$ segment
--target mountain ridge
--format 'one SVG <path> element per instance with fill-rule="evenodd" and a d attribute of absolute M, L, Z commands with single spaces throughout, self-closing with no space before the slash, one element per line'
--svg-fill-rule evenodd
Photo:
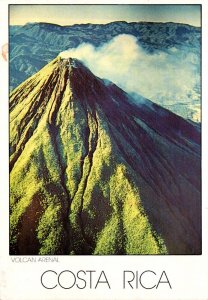
<path fill-rule="evenodd" d="M 202 27 L 200 26 L 196 26 L 191 24 L 178 22 L 162 22 L 144 21 L 134 21 L 130 22 L 126 21 L 111 21 L 113 22 L 101 23 L 78 23 L 61 25 L 61 24 L 46 22 L 28 22 L 24 24 L 20 25 L 10 25 L 13 26 L 19 26 L 34 25 L 38 24 L 47 25 L 54 25 L 60 27 L 68 27 L 77 26 L 84 25 L 82 26 L 89 25 L 97 25 L 102 26 L 112 24 L 120 24 L 118 23 L 125 24 L 148 24 L 152 25 L 153 24 L 167 24 L 184 25 L 190 27 L 198 28 L 198 29 Z"/>

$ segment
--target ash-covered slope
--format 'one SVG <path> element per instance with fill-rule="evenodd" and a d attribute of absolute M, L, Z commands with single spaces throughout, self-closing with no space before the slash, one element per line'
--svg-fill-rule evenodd
<path fill-rule="evenodd" d="M 27 80 L 12 92 L 10 100 L 10 147 L 11 151 L 10 162 L 10 204 L 11 208 L 10 223 L 10 254 L 194 254 L 199 254 L 201 250 L 201 211 L 200 188 L 200 133 L 198 128 L 170 112 L 144 99 L 138 105 L 134 104 L 130 96 L 113 84 L 108 84 L 96 77 L 79 61 L 72 59 L 64 60 L 56 58 L 39 72 Z"/>

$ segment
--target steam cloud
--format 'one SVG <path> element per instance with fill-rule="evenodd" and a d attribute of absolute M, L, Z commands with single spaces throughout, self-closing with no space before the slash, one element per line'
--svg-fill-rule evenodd
<path fill-rule="evenodd" d="M 76 48 L 60 53 L 61 58 L 73 57 L 82 60 L 85 64 L 97 76 L 108 79 L 115 83 L 127 92 L 131 92 L 139 94 L 158 103 L 166 103 L 187 102 L 191 100 L 199 100 L 199 93 L 196 88 L 200 86 L 199 61 L 199 57 L 194 53 L 183 50 L 181 51 L 175 48 L 172 48 L 166 51 L 158 51 L 153 54 L 147 53 L 138 43 L 136 38 L 131 35 L 122 34 L 114 38 L 109 42 L 99 47 L 95 47 L 90 44 L 84 43 Z"/>

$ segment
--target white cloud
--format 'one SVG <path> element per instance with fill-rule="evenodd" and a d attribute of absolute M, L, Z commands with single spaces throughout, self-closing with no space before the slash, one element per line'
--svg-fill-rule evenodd
<path fill-rule="evenodd" d="M 82 60 L 90 69 L 94 74 L 102 78 L 109 79 L 128 92 L 133 92 L 159 103 L 164 102 L 166 104 L 174 102 L 187 102 L 191 98 L 196 97 L 195 86 L 200 86 L 199 63 L 199 58 L 196 54 L 173 48 L 165 52 L 159 50 L 153 54 L 148 53 L 138 44 L 137 40 L 134 36 L 122 34 L 114 38 L 109 42 L 99 47 L 94 47 L 93 45 L 84 43 L 76 48 L 60 53 L 60 57 L 72 57 Z"/>

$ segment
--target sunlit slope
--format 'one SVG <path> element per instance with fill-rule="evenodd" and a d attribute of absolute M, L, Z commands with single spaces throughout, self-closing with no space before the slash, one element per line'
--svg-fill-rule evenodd
<path fill-rule="evenodd" d="M 186 121 L 150 102 L 143 99 L 139 105 L 134 105 L 126 93 L 113 84 L 107 85 L 93 74 L 77 60 L 63 60 L 57 58 L 14 90 L 10 98 L 10 205 L 11 209 L 10 222 L 10 254 L 164 254 L 168 253 L 181 254 L 196 254 L 201 252 L 200 175 L 200 134 L 197 129 Z"/>

